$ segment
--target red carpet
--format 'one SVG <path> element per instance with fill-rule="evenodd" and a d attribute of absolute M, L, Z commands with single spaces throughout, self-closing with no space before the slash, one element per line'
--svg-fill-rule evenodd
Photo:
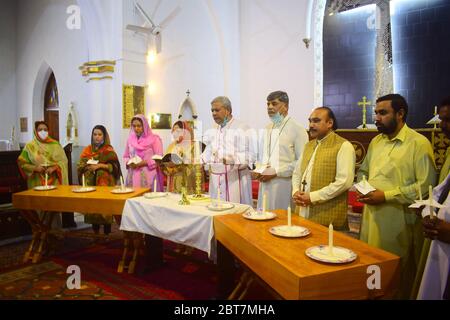
<path fill-rule="evenodd" d="M 82 278 L 112 293 L 122 299 L 196 299 L 212 299 L 216 293 L 215 266 L 209 262 L 205 253 L 196 250 L 189 256 L 177 255 L 173 253 L 174 244 L 168 241 L 164 242 L 164 266 L 142 275 L 130 275 L 126 273 L 120 274 L 116 272 L 117 265 L 122 252 L 122 241 L 114 241 L 114 242 L 102 245 L 97 245 L 88 249 L 63 255 L 52 260 L 64 266 L 75 264 L 81 268 Z"/>
<path fill-rule="evenodd" d="M 122 252 L 122 241 L 115 240 L 104 244 L 98 244 L 82 249 L 52 257 L 51 261 L 47 261 L 35 266 L 27 266 L 8 273 L 0 274 L 0 299 L 90 299 L 151 300 L 207 300 L 216 297 L 216 267 L 208 261 L 206 253 L 195 250 L 190 256 L 178 255 L 173 252 L 174 244 L 168 241 L 164 242 L 164 254 L 165 266 L 142 275 L 130 275 L 126 273 L 119 274 L 115 271 Z M 65 272 L 68 265 L 78 265 L 81 269 L 81 290 L 68 290 L 65 285 L 68 276 Z"/>

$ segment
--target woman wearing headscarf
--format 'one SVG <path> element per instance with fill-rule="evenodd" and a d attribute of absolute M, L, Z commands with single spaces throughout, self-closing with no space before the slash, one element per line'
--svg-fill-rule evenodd
<path fill-rule="evenodd" d="M 64 151 L 60 143 L 52 138 L 48 134 L 49 128 L 46 122 L 42 121 L 35 122 L 33 140 L 26 144 L 18 159 L 18 166 L 22 175 L 27 182 L 28 189 L 31 189 L 37 186 L 41 186 L 45 185 L 45 179 L 46 173 L 48 178 L 48 185 L 68 185 L 68 160 Z M 59 215 L 53 222 L 53 227 L 61 227 L 61 220 Z"/>
<path fill-rule="evenodd" d="M 187 191 L 189 195 L 195 192 L 195 172 L 193 164 L 194 164 L 194 154 L 193 131 L 188 122 L 186 121 L 178 121 L 173 125 L 172 134 L 173 141 L 166 150 L 166 154 L 175 154 L 181 159 L 186 166 L 185 168 L 187 179 Z M 177 166 L 172 162 L 167 163 L 163 163 L 162 166 L 163 173 L 167 176 L 167 190 L 170 192 L 180 193 L 183 186 L 183 168 Z"/>
<path fill-rule="evenodd" d="M 85 178 L 86 184 L 92 186 L 115 186 L 120 179 L 121 173 L 119 160 L 116 153 L 111 145 L 109 135 L 105 127 L 101 125 L 98 125 L 93 128 L 91 136 L 91 144 L 84 149 L 80 157 L 77 168 L 78 174 L 78 180 L 81 181 L 84 174 Z M 99 214 L 85 214 L 85 223 L 92 224 L 92 228 L 97 235 L 100 229 L 100 225 L 103 225 L 105 235 L 111 233 L 112 216 L 106 216 Z M 88 164 L 89 160 L 95 160 L 94 162 L 98 161 L 98 164 Z"/>
<path fill-rule="evenodd" d="M 18 159 L 19 168 L 23 176 L 26 180 L 29 189 L 38 186 L 43 186 L 45 183 L 45 172 L 48 176 L 48 185 L 68 185 L 68 161 L 64 150 L 58 141 L 55 140 L 48 135 L 48 125 L 43 121 L 37 121 L 35 124 L 33 140 L 26 144 Z"/>
<path fill-rule="evenodd" d="M 156 163 L 152 158 L 155 155 L 162 155 L 163 149 L 161 138 L 157 135 L 152 133 L 147 120 L 143 115 L 135 115 L 131 122 L 131 128 L 125 149 L 123 158 L 128 171 L 126 182 L 127 186 L 134 187 L 144 187 L 153 189 L 155 178 L 157 182 L 157 191 L 163 191 L 163 178 L 162 173 Z M 129 160 L 134 158 L 140 159 L 140 163 L 129 163 Z"/>

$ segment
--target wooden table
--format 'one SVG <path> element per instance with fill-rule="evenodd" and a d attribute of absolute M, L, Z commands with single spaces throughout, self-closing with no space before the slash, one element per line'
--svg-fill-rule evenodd
<path fill-rule="evenodd" d="M 314 261 L 305 255 L 305 250 L 310 247 L 322 244 L 328 245 L 328 228 L 304 219 L 296 215 L 292 217 L 292 225 L 299 225 L 309 229 L 312 233 L 304 238 L 288 239 L 274 236 L 268 232 L 270 227 L 287 224 L 286 211 L 277 209 L 278 218 L 268 221 L 253 221 L 245 219 L 239 215 L 218 216 L 214 218 L 215 235 L 218 243 L 219 285 L 220 297 L 226 297 L 230 292 L 232 262 L 229 258 L 230 253 L 238 259 L 284 299 L 366 299 L 387 297 L 394 292 L 397 287 L 399 279 L 399 257 L 338 232 L 334 232 L 334 245 L 347 248 L 353 250 L 358 256 L 356 260 L 348 264 L 332 265 Z M 368 268 L 371 264 L 381 268 L 381 289 L 368 290 L 367 281 L 373 272 L 368 273 Z"/>
<path fill-rule="evenodd" d="M 80 186 L 66 186 L 60 185 L 55 190 L 47 191 L 36 191 L 31 189 L 23 192 L 13 194 L 13 206 L 21 211 L 21 213 L 30 224 L 33 232 L 33 236 L 31 244 L 24 257 L 24 262 L 31 259 L 33 263 L 37 263 L 42 259 L 42 255 L 48 244 L 48 235 L 62 232 L 57 230 L 52 230 L 51 226 L 55 212 L 76 212 L 109 215 L 121 215 L 127 199 L 140 196 L 149 191 L 149 189 L 143 188 L 135 188 L 134 193 L 122 194 L 112 194 L 111 191 L 117 187 L 109 187 L 97 186 L 96 191 L 87 193 L 76 193 L 71 190 Z M 130 239 L 135 239 L 131 233 L 125 235 L 125 243 L 124 254 L 118 268 L 123 270 L 125 257 L 129 247 Z M 35 210 L 42 211 L 40 215 Z M 134 255 L 133 259 L 134 263 L 136 259 Z"/>

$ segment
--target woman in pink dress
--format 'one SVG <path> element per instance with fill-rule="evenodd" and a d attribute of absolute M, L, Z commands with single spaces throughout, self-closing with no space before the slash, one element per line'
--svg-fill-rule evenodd
<path fill-rule="evenodd" d="M 153 192 L 155 178 L 157 182 L 157 191 L 163 192 L 163 184 L 162 173 L 156 163 L 152 158 L 155 155 L 163 155 L 163 147 L 161 138 L 157 135 L 152 133 L 147 120 L 144 115 L 135 115 L 131 122 L 131 128 L 123 157 L 128 173 L 126 180 L 126 185 L 130 187 L 140 187 L 151 188 Z"/>

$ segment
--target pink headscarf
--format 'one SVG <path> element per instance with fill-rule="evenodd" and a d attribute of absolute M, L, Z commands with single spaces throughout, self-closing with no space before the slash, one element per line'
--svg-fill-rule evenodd
<path fill-rule="evenodd" d="M 136 119 L 140 120 L 143 126 L 143 134 L 139 137 L 137 136 L 133 128 L 131 127 L 130 133 L 128 138 L 128 142 L 130 146 L 132 146 L 135 150 L 140 151 L 144 151 L 150 148 L 158 137 L 157 135 L 153 134 L 151 129 L 145 116 L 140 114 L 133 117 L 132 122 Z"/>

